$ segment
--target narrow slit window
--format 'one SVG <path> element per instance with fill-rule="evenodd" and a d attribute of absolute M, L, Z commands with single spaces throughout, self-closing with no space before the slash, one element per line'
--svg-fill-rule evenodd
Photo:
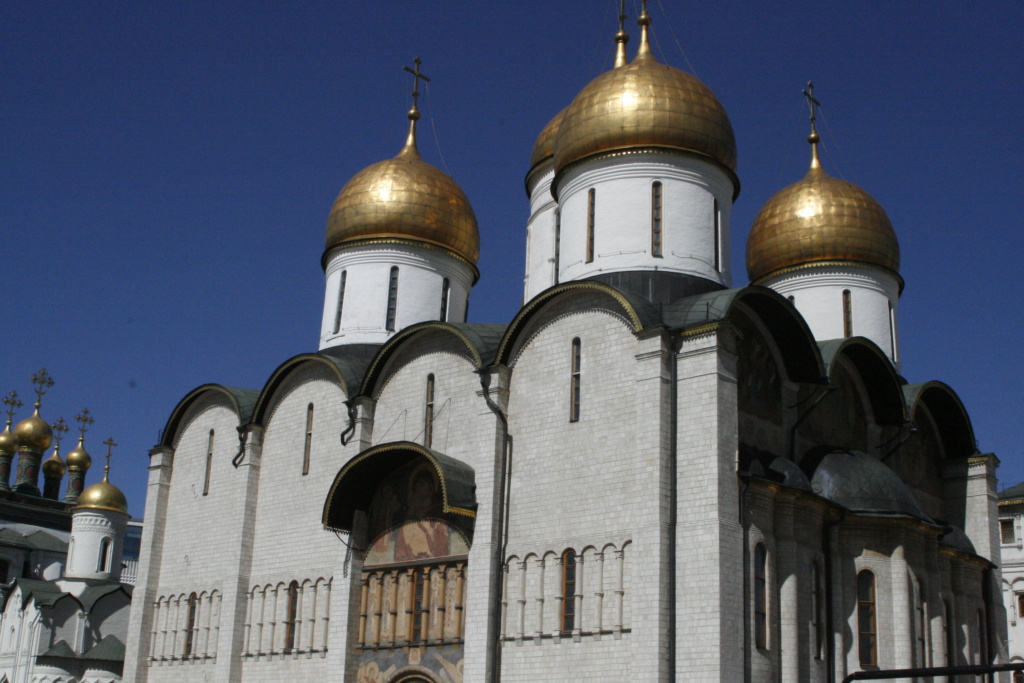
<path fill-rule="evenodd" d="M 302 475 L 308 475 L 311 456 L 311 449 L 313 430 L 313 425 L 314 407 L 313 403 L 309 403 L 307 407 L 306 420 L 304 451 L 302 470 Z"/>
<path fill-rule="evenodd" d="M 1018 618 L 1024 619 L 1024 593 L 1018 593 L 1016 597 L 1017 597 L 1017 610 Z"/>
<path fill-rule="evenodd" d="M 188 597 L 187 628 L 185 635 L 184 656 L 187 658 L 193 655 L 195 641 L 198 603 L 198 599 L 197 594 L 193 593 Z"/>
<path fill-rule="evenodd" d="M 793 295 L 789 295 L 787 298 L 790 303 L 795 305 L 795 296 Z"/>
<path fill-rule="evenodd" d="M 109 572 L 111 548 L 112 544 L 110 538 L 104 538 L 101 542 L 99 550 L 99 554 L 97 560 L 97 572 Z"/>
<path fill-rule="evenodd" d="M 914 592 L 914 605 L 917 624 L 917 640 L 916 645 L 918 665 L 922 667 L 928 666 L 927 659 L 927 624 L 923 592 L 923 587 L 919 580 L 915 579 L 913 584 Z"/>
<path fill-rule="evenodd" d="M 434 417 L 434 403 L 435 381 L 435 376 L 431 373 L 427 378 L 424 421 L 424 446 L 428 448 L 432 447 L 432 428 Z"/>
<path fill-rule="evenodd" d="M 215 432 L 212 428 L 209 432 L 208 441 L 208 446 L 206 458 L 205 475 L 204 479 L 203 494 L 204 496 L 208 495 L 210 486 L 210 481 L 212 469 L 214 442 L 215 436 Z"/>
<path fill-rule="evenodd" d="M 399 267 L 392 267 L 390 271 L 386 320 L 386 331 L 395 331 L 397 305 L 398 285 Z"/>
<path fill-rule="evenodd" d="M 955 630 L 952 623 L 953 613 L 950 604 L 948 600 L 943 600 L 944 615 L 943 622 L 943 634 L 945 639 L 946 647 L 947 666 L 955 666 L 957 662 L 956 651 L 956 641 Z"/>
<path fill-rule="evenodd" d="M 713 219 L 714 233 L 713 238 L 714 242 L 713 246 L 714 252 L 714 267 L 716 271 L 721 271 L 721 213 L 719 207 L 718 200 L 714 198 L 713 209 Z"/>
<path fill-rule="evenodd" d="M 586 263 L 590 263 L 594 260 L 595 242 L 595 218 L 596 190 L 592 188 L 588 193 L 587 230 Z"/>
<path fill-rule="evenodd" d="M 336 334 L 340 332 L 345 293 L 347 278 L 347 271 L 341 272 L 338 298 L 335 315 L 334 328 L 333 332 Z"/>
<path fill-rule="evenodd" d="M 558 285 L 559 281 L 560 246 L 561 232 L 561 219 L 560 210 L 556 209 L 555 214 L 555 233 L 554 256 L 554 265 L 553 283 Z"/>
<path fill-rule="evenodd" d="M 984 610 L 979 610 L 977 616 L 978 622 L 977 626 L 978 630 L 978 653 L 979 659 L 978 664 L 988 664 L 989 662 L 987 622 L 986 622 Z"/>
<path fill-rule="evenodd" d="M 757 648 L 767 649 L 768 645 L 767 618 L 767 550 L 764 544 L 759 543 L 755 546 L 754 559 L 754 595 L 755 643 Z"/>
<path fill-rule="evenodd" d="M 439 321 L 443 322 L 448 320 L 448 312 L 450 289 L 450 283 L 449 278 L 444 278 L 442 284 L 441 303 L 440 308 Z"/>
<path fill-rule="evenodd" d="M 663 251 L 662 236 L 663 186 L 661 182 L 655 182 L 652 186 L 651 222 L 652 236 L 652 255 L 656 257 L 663 257 Z"/>
<path fill-rule="evenodd" d="M 580 416 L 581 392 L 581 343 L 579 337 L 572 340 L 571 355 L 571 382 L 570 405 L 570 422 L 575 422 L 579 420 Z"/>
<path fill-rule="evenodd" d="M 889 322 L 890 340 L 892 352 L 892 357 L 895 362 L 898 362 L 899 358 L 896 327 L 896 314 L 892 302 L 890 301 L 888 306 L 889 314 Z"/>
<path fill-rule="evenodd" d="M 562 595 L 561 618 L 561 629 L 563 633 L 570 633 L 575 629 L 576 603 L 575 599 L 576 589 L 576 556 L 574 550 L 568 549 L 563 553 L 562 562 Z"/>
<path fill-rule="evenodd" d="M 876 617 L 875 578 L 871 571 L 864 570 L 857 575 L 859 650 L 859 658 L 861 667 L 872 667 L 877 666 L 877 638 Z"/>
<path fill-rule="evenodd" d="M 822 609 L 821 588 L 821 574 L 818 562 L 812 563 L 811 589 L 812 621 L 814 643 L 814 659 L 821 659 L 824 640 L 824 629 Z"/>
<path fill-rule="evenodd" d="M 848 338 L 853 336 L 852 305 L 852 296 L 850 290 L 843 290 L 842 295 L 843 325 L 844 337 Z"/>
<path fill-rule="evenodd" d="M 284 652 L 294 652 L 296 645 L 296 634 L 299 621 L 298 606 L 299 589 L 297 581 L 292 581 L 288 588 L 288 597 L 286 623 L 285 643 Z"/>

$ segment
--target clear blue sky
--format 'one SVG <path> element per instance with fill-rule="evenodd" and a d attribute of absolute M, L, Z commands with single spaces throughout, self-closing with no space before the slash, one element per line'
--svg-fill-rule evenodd
<path fill-rule="evenodd" d="M 179 398 L 207 381 L 258 388 L 281 361 L 317 347 L 323 288 L 320 260 L 327 213 L 339 189 L 359 169 L 397 153 L 403 140 L 411 82 L 401 67 L 418 55 L 432 80 L 421 123 L 421 152 L 459 182 L 475 207 L 482 234 L 481 278 L 471 298 L 471 321 L 507 322 L 520 306 L 527 209 L 523 180 L 534 139 L 544 124 L 612 61 L 616 0 L 541 2 L 10 2 L 0 5 L 0 289 L 4 313 L 0 346 L 0 391 L 31 396 L 28 376 L 44 365 L 56 380 L 42 411 L 50 421 L 88 406 L 97 418 L 87 444 L 98 463 L 108 435 L 119 441 L 112 479 L 126 491 L 134 515 L 143 514 L 147 452 Z M 861 185 L 885 206 L 899 235 L 906 288 L 899 307 L 904 374 L 912 382 L 941 378 L 958 392 L 972 415 L 980 448 L 1000 455 L 1003 485 L 1023 480 L 1024 363 L 1020 349 L 1024 303 L 1019 273 L 1024 246 L 1023 2 L 754 2 L 685 3 L 651 0 L 656 53 L 665 62 L 694 72 L 718 94 L 736 129 L 742 190 L 732 215 L 734 286 L 746 284 L 743 256 L 747 230 L 759 207 L 776 191 L 802 177 L 807 165 L 807 121 L 800 89 L 812 78 L 824 107 L 824 162 L 828 171 Z M 631 16 L 632 50 L 639 42 Z"/>

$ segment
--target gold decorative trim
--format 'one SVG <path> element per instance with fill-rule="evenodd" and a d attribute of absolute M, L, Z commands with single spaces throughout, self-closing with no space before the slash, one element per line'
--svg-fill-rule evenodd
<path fill-rule="evenodd" d="M 905 284 L 900 274 L 886 267 L 862 261 L 852 260 L 823 260 L 821 261 L 811 261 L 774 270 L 752 281 L 750 285 L 759 285 L 769 279 L 817 267 L 831 267 L 855 265 L 867 267 L 882 271 L 896 278 L 898 285 L 898 293 L 902 294 Z"/>
<path fill-rule="evenodd" d="M 325 250 L 321 260 L 322 269 L 325 269 L 328 258 L 334 251 L 350 247 L 377 244 L 394 244 L 421 247 L 440 251 L 469 266 L 474 274 L 474 286 L 479 279 L 480 274 L 476 265 L 464 256 L 439 243 L 422 238 L 414 239 L 405 237 L 386 235 L 382 235 L 378 237 L 366 237 L 349 239 L 333 244 Z"/>

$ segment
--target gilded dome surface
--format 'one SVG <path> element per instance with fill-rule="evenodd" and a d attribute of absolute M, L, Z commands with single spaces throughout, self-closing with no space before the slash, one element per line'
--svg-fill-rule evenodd
<path fill-rule="evenodd" d="M 0 452 L 10 454 L 17 452 L 17 440 L 10 429 L 10 424 L 9 421 L 4 431 L 0 433 Z"/>
<path fill-rule="evenodd" d="M 86 488 L 79 497 L 75 509 L 91 509 L 110 510 L 128 514 L 128 506 L 126 498 L 123 492 L 115 486 L 109 483 L 106 475 L 103 480 Z"/>
<path fill-rule="evenodd" d="M 66 455 L 66 462 L 68 467 L 83 470 L 87 470 L 91 467 L 92 461 L 91 457 L 84 447 L 82 438 L 80 439 L 78 445 Z"/>
<path fill-rule="evenodd" d="M 67 470 L 67 467 L 55 450 L 54 452 L 42 465 L 42 470 L 45 477 L 50 478 L 56 478 L 63 477 Z"/>
<path fill-rule="evenodd" d="M 49 424 L 39 416 L 38 407 L 32 416 L 18 423 L 13 433 L 18 449 L 39 453 L 45 451 L 52 444 L 52 430 Z"/>
<path fill-rule="evenodd" d="M 648 50 L 640 52 L 631 64 L 613 69 L 598 76 L 579 93 L 566 111 L 555 140 L 555 165 L 557 173 L 573 162 L 595 154 L 634 148 L 654 147 L 680 150 L 704 156 L 732 171 L 736 169 L 737 152 L 733 129 L 724 108 L 710 89 L 695 77 L 678 69 L 658 63 Z"/>
<path fill-rule="evenodd" d="M 531 169 L 544 160 L 554 155 L 555 143 L 555 138 L 564 116 L 568 109 L 567 107 L 554 116 L 542 130 L 537 139 L 533 148 L 530 160 L 530 167 Z"/>
<path fill-rule="evenodd" d="M 811 169 L 802 180 L 781 190 L 764 205 L 755 218 L 748 238 L 746 255 L 748 275 L 752 283 L 783 268 L 824 261 L 854 261 L 878 266 L 898 274 L 900 261 L 898 241 L 890 220 L 881 205 L 862 189 L 848 182 L 831 177 L 818 165 L 816 154 Z"/>
<path fill-rule="evenodd" d="M 395 239 L 416 241 L 446 250 L 475 265 L 479 256 L 479 233 L 476 219 L 467 197 L 453 179 L 435 167 L 423 161 L 416 150 L 414 138 L 410 133 L 410 141 L 396 157 L 372 165 L 359 172 L 345 185 L 332 206 L 326 229 L 326 249 L 358 241 Z"/>

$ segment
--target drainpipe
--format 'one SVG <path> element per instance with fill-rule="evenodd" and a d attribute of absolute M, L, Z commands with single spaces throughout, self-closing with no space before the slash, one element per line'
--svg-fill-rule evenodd
<path fill-rule="evenodd" d="M 485 367 L 479 371 L 484 400 L 489 408 L 498 418 L 502 426 L 501 462 L 497 486 L 500 493 L 500 501 L 495 514 L 495 523 L 499 530 L 499 537 L 493 557 L 492 570 L 496 578 L 501 576 L 507 550 L 508 534 L 509 500 L 510 477 L 509 472 L 511 463 L 510 450 L 511 437 L 509 433 L 507 417 L 489 395 L 491 379 L 490 374 Z M 501 604 L 502 598 L 500 581 L 495 581 L 497 586 L 491 611 L 491 618 L 494 637 L 492 644 L 493 650 L 491 660 L 491 683 L 499 683 L 501 672 L 501 655 L 502 647 L 499 640 L 500 636 Z"/>
<path fill-rule="evenodd" d="M 845 519 L 845 510 L 839 510 L 839 516 L 835 519 L 826 523 L 823 527 L 822 545 L 824 557 L 824 569 L 826 589 L 824 593 L 825 597 L 827 638 L 826 643 L 826 680 L 830 683 L 835 683 L 836 670 L 835 663 L 835 631 L 833 622 L 834 618 L 834 601 L 832 576 L 833 574 L 831 536 L 832 529 L 840 524 Z"/>

